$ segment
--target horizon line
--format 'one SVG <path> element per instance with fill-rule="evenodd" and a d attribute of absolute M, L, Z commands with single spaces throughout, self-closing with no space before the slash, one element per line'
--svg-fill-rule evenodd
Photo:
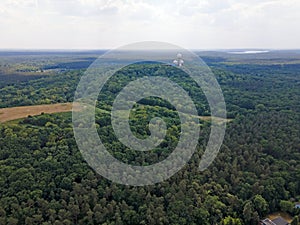
<path fill-rule="evenodd" d="M 115 49 L 113 48 L 0 48 L 0 51 L 21 51 L 25 52 L 32 51 L 46 51 L 53 52 L 57 51 L 74 52 L 93 51 L 109 51 Z M 224 51 L 243 50 L 264 50 L 273 51 L 296 50 L 300 50 L 300 48 L 214 48 L 201 49 L 195 48 L 187 48 L 188 50 L 195 51 Z"/>

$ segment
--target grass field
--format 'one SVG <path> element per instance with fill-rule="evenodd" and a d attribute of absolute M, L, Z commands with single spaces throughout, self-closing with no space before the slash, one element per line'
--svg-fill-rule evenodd
<path fill-rule="evenodd" d="M 67 112 L 72 110 L 72 103 L 62 103 L 60 104 L 39 105 L 29 106 L 25 106 L 8 108 L 4 108 L 0 109 L 0 122 L 5 122 L 14 120 L 28 117 L 30 115 L 32 116 L 39 115 L 42 113 L 47 113 L 49 114 L 63 112 Z"/>

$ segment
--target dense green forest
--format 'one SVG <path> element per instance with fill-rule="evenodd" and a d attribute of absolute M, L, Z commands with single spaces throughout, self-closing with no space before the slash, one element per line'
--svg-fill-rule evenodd
<path fill-rule="evenodd" d="M 206 58 L 222 88 L 227 107 L 228 121 L 225 139 L 217 158 L 211 166 L 203 172 L 198 172 L 198 165 L 210 132 L 210 121 L 201 120 L 201 134 L 196 152 L 186 166 L 171 178 L 159 184 L 140 187 L 134 187 L 115 184 L 95 173 L 84 160 L 76 145 L 73 133 L 71 113 L 44 114 L 6 123 L 0 125 L 0 224 L 44 224 L 105 224 L 109 225 L 134 224 L 191 224 L 255 225 L 269 214 L 278 211 L 286 212 L 294 218 L 293 225 L 299 224 L 300 210 L 295 208 L 295 203 L 300 201 L 300 64 L 271 65 L 260 65 L 242 62 L 237 64 L 229 63 L 218 57 Z M 110 121 L 110 109 L 116 94 L 129 82 L 143 76 L 165 76 L 177 83 L 187 91 L 194 101 L 199 114 L 205 116 L 210 115 L 209 107 L 201 90 L 188 76 L 176 68 L 155 64 L 136 64 L 124 68 L 108 81 L 99 96 L 97 107 L 96 120 L 99 137 L 114 156 L 123 162 L 142 165 L 155 163 L 167 157 L 176 145 L 180 132 L 180 121 L 174 107 L 164 100 L 157 98 L 146 98 L 137 103 L 131 114 L 130 121 L 132 131 L 141 138 L 149 135 L 148 122 L 154 117 L 163 117 L 167 124 L 167 135 L 162 143 L 155 150 L 145 153 L 135 152 L 122 145 L 114 135 Z M 0 108 L 16 106 L 67 102 L 71 102 L 77 85 L 85 70 L 86 62 L 77 67 L 67 68 L 65 72 L 16 83 L 8 83 L 0 88 Z M 50 68 L 65 66 L 63 62 Z"/>

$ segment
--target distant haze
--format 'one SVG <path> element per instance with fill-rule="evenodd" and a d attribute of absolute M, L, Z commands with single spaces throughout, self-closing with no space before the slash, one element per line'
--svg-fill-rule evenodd
<path fill-rule="evenodd" d="M 299 26 L 300 16 L 300 0 L 175 0 L 171 1 L 147 0 L 15 0 L 0 0 L 0 49 L 110 49 L 129 43 L 150 40 L 168 42 L 192 49 L 233 49 L 237 48 L 274 49 L 288 49 L 299 48 L 300 32 Z"/>

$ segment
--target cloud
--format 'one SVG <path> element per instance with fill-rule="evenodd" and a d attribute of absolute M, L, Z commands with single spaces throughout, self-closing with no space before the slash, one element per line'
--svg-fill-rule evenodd
<path fill-rule="evenodd" d="M 300 19 L 299 11 L 300 7 L 300 2 L 296 0 L 177 0 L 170 1 L 150 0 L 37 0 L 5 0 L 0 2 L 0 28 L 2 32 L 0 38 L 0 48 L 111 48 L 136 41 L 151 40 L 165 41 L 191 48 L 247 48 L 251 47 L 276 48 L 299 48 L 300 32 L 298 28 Z"/>

